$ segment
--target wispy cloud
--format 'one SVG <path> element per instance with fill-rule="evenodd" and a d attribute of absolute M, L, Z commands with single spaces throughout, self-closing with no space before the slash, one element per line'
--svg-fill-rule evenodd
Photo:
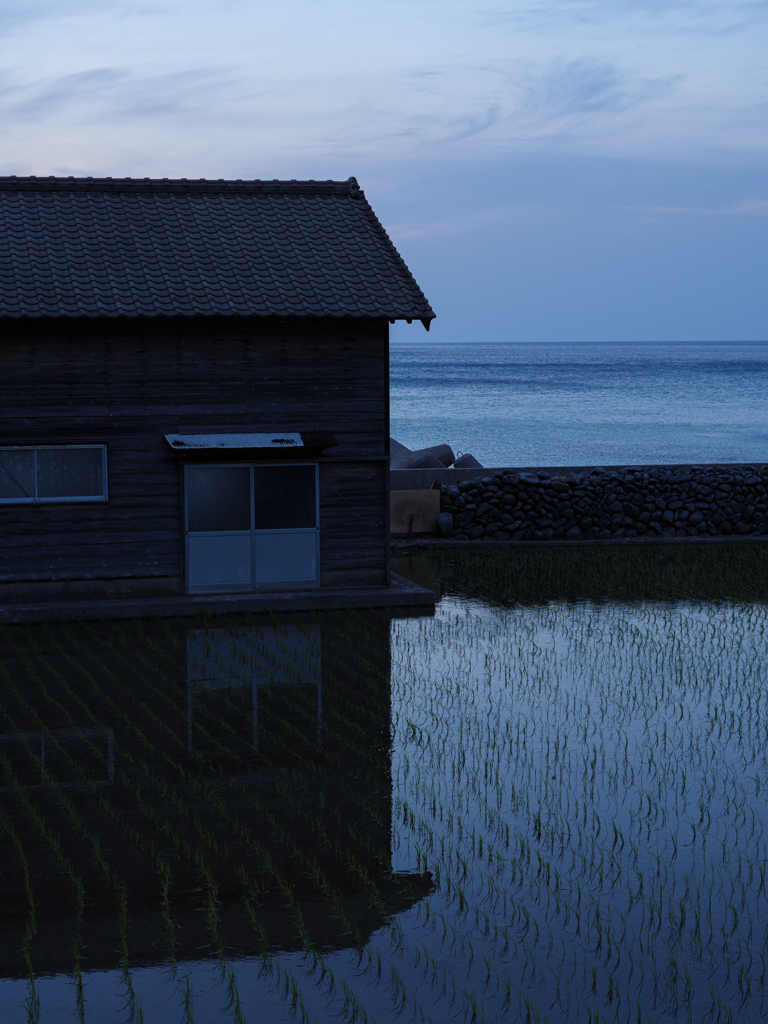
<path fill-rule="evenodd" d="M 516 5 L 484 6 L 477 9 L 477 17 L 480 23 L 487 26 L 513 25 L 516 31 L 534 31 L 558 26 L 560 32 L 572 26 L 597 27 L 603 32 L 613 25 L 636 23 L 651 26 L 656 31 L 716 36 L 741 30 L 748 27 L 768 22 L 768 6 L 764 0 L 731 0 L 727 5 L 717 0 L 541 0 L 541 2 Z"/>
<path fill-rule="evenodd" d="M 199 115 L 201 109 L 213 117 L 215 96 L 233 85 L 233 77 L 220 69 L 203 67 L 161 75 L 139 76 L 125 67 L 97 68 L 26 85 L 0 89 L 0 117 L 7 123 L 41 123 L 53 119 L 76 123 L 98 123 L 173 116 L 194 111 Z"/>
<path fill-rule="evenodd" d="M 614 63 L 583 58 L 569 61 L 559 61 L 540 71 L 529 72 L 528 80 L 520 83 L 527 97 L 526 108 L 563 115 L 621 111 L 670 94 L 683 76 L 644 78 L 622 71 Z"/>
<path fill-rule="evenodd" d="M 5 106 L 4 115 L 7 120 L 39 122 L 85 103 L 94 102 L 102 105 L 108 95 L 114 95 L 116 86 L 123 83 L 129 76 L 127 70 L 116 68 L 96 68 L 74 74 L 62 76 L 23 88 L 19 87 L 13 91 L 24 96 Z"/>
<path fill-rule="evenodd" d="M 515 215 L 519 215 L 519 209 L 511 206 L 495 206 L 490 209 L 474 210 L 466 210 L 456 213 L 453 217 L 427 219 L 422 216 L 388 224 L 388 232 L 396 242 L 412 239 L 438 239 L 461 234 L 472 235 L 480 229 L 499 226 L 510 221 Z"/>
<path fill-rule="evenodd" d="M 759 214 L 768 215 L 768 199 L 750 198 L 742 201 L 734 206 L 734 211 L 738 213 L 751 214 Z"/>
<path fill-rule="evenodd" d="M 631 110 L 635 119 L 652 118 L 654 111 L 676 92 L 680 79 L 673 77 L 646 77 L 612 62 L 583 59 L 572 61 L 503 60 L 481 64 L 448 64 L 412 69 L 397 79 L 368 88 L 366 96 L 334 111 L 334 131 L 327 131 L 329 116 L 322 135 L 310 134 L 307 141 L 315 139 L 323 146 L 390 155 L 424 156 L 431 147 L 437 146 L 444 157 L 477 157 L 513 145 L 526 148 L 543 144 L 582 144 L 586 138 L 612 136 Z M 322 82 L 310 91 L 322 98 Z"/>
<path fill-rule="evenodd" d="M 91 13 L 105 14 L 105 0 L 0 0 L 0 30 L 4 31 L 15 30 L 41 22 L 54 20 L 58 22 Z M 121 3 L 111 3 L 110 8 L 110 16 L 120 18 L 140 8 L 126 0 Z"/>
<path fill-rule="evenodd" d="M 501 103 L 491 103 L 485 111 L 477 114 L 467 114 L 455 119 L 446 126 L 448 133 L 444 136 L 442 141 L 451 142 L 467 139 L 478 135 L 486 131 L 498 122 L 501 110 Z"/>
<path fill-rule="evenodd" d="M 657 216 L 677 216 L 694 217 L 700 220 L 702 216 L 715 216 L 719 217 L 728 216 L 758 215 L 763 216 L 768 215 L 768 199 L 754 198 L 749 198 L 735 202 L 714 202 L 708 205 L 701 204 L 677 205 L 654 205 L 639 207 L 625 207 L 624 209 L 643 214 L 649 214 Z"/>
<path fill-rule="evenodd" d="M 0 0 L 0 39 L 6 71 L 0 82 L 0 123 L 4 132 L 3 161 L 24 163 L 50 151 L 50 165 L 77 164 L 86 154 L 103 153 L 103 134 L 120 132 L 121 160 L 128 149 L 156 152 L 158 131 L 166 131 L 162 147 L 175 147 L 180 161 L 203 149 L 245 160 L 255 151 L 270 162 L 305 155 L 361 154 L 383 160 L 422 158 L 434 149 L 437 159 L 482 159 L 533 148 L 618 156 L 665 156 L 675 159 L 768 149 L 764 95 L 768 87 L 767 40 L 757 31 L 718 37 L 717 33 L 745 18 L 768 18 L 767 0 L 733 0 L 728 4 L 699 0 L 545 0 L 493 10 L 469 0 L 383 0 L 362 9 L 354 0 L 290 0 L 266 7 L 243 0 L 226 0 L 225 16 L 205 0 L 82 0 Z M 697 22 L 712 33 L 705 46 L 690 24 Z"/>

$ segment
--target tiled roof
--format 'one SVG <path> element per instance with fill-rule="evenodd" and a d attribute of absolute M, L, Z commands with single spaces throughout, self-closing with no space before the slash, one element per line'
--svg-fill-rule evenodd
<path fill-rule="evenodd" d="M 190 316 L 347 317 L 430 320 L 435 315 L 355 181 L 239 181 L 0 177 L 0 318 L 66 318 Z"/>

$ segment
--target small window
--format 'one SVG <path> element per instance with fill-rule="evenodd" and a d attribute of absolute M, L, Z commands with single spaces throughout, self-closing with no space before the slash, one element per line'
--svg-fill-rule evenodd
<path fill-rule="evenodd" d="M 0 448 L 0 503 L 17 503 L 79 501 L 105 501 L 107 497 L 106 445 L 87 446 L 52 446 Z"/>

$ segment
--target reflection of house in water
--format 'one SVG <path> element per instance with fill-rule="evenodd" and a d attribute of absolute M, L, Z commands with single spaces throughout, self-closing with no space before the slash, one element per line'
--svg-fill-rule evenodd
<path fill-rule="evenodd" d="M 176 621 L 11 627 L 0 638 L 0 655 L 7 675 L 0 702 L 4 722 L 0 745 L 0 808 L 14 826 L 26 859 L 38 918 L 30 954 L 37 974 L 70 971 L 77 925 L 74 877 L 82 880 L 86 900 L 80 929 L 84 969 L 116 966 L 119 960 L 118 889 L 126 885 L 129 909 L 128 950 L 134 966 L 164 961 L 173 942 L 177 959 L 198 959 L 216 952 L 208 915 L 200 910 L 213 890 L 219 910 L 218 931 L 227 956 L 256 956 L 262 949 L 246 904 L 254 910 L 270 948 L 301 949 L 297 918 L 278 889 L 287 883 L 315 945 L 337 949 L 368 938 L 390 915 L 406 909 L 431 889 L 428 877 L 391 874 L 390 658 L 388 613 L 337 613 L 312 620 L 236 619 L 227 626 Z M 0 924 L 0 976 L 26 975 L 20 940 L 29 914 L 19 850 L 9 843 L 0 862 L 0 883 L 5 913 Z M 160 864 L 171 868 L 170 907 L 175 935 L 170 939 L 164 914 Z M 371 882 L 381 898 L 371 899 Z"/>

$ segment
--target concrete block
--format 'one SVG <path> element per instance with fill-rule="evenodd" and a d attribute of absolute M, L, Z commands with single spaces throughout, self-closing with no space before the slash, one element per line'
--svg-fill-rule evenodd
<path fill-rule="evenodd" d="M 483 468 L 481 463 L 472 455 L 469 452 L 454 461 L 453 468 L 459 469 L 470 468 Z"/>
<path fill-rule="evenodd" d="M 454 462 L 455 456 L 453 451 L 447 443 L 415 450 L 410 450 L 390 437 L 390 469 L 448 468 Z"/>
<path fill-rule="evenodd" d="M 428 451 L 414 453 L 411 457 L 406 468 L 413 469 L 446 469 L 445 465 L 434 455 Z"/>
<path fill-rule="evenodd" d="M 390 532 L 394 535 L 425 533 L 435 533 L 440 506 L 441 494 L 439 489 L 422 490 L 390 491 Z"/>
<path fill-rule="evenodd" d="M 390 469 L 409 468 L 413 452 L 401 443 L 390 437 Z"/>
<path fill-rule="evenodd" d="M 455 462 L 455 454 L 449 445 L 445 444 L 441 444 L 413 451 L 414 456 L 422 457 L 429 455 L 433 456 L 440 462 L 443 467 L 449 467 Z M 414 463 L 410 463 L 412 468 L 417 468 Z"/>

